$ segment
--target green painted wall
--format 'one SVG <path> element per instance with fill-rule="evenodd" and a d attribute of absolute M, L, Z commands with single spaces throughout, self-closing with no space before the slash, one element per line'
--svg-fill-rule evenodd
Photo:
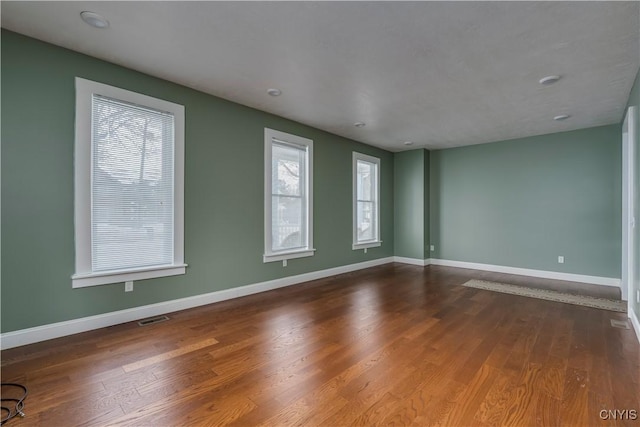
<path fill-rule="evenodd" d="M 621 254 L 621 131 L 619 124 L 587 129 L 431 152 L 431 243 L 436 245 L 435 258 L 580 274 L 619 278 Z M 565 264 L 557 264 L 558 255 L 565 256 Z"/>
<path fill-rule="evenodd" d="M 2 201 L 2 295 L 1 308 L 2 332 L 10 331 L 200 294 L 239 286 L 393 255 L 393 154 L 288 120 L 208 95 L 109 63 L 2 30 Z M 70 277 L 74 271 L 73 188 L 73 162 L 75 98 L 74 81 L 76 75 L 182 104 L 186 111 L 185 223 L 185 260 L 189 265 L 187 275 L 136 282 L 134 292 L 125 294 L 122 283 L 72 290 Z M 314 238 L 317 251 L 315 257 L 291 260 L 285 269 L 280 263 L 263 264 L 263 132 L 264 126 L 314 139 Z M 369 249 L 368 254 L 352 250 L 352 154 L 354 150 L 381 158 L 381 247 Z"/>
<path fill-rule="evenodd" d="M 629 297 L 633 302 L 632 306 L 637 318 L 640 318 L 640 304 L 637 302 L 636 295 L 637 290 L 640 289 L 640 226 L 636 225 L 635 232 L 636 232 L 635 239 L 636 246 L 635 249 L 635 268 L 633 289 Z M 640 126 L 640 71 L 636 77 L 627 105 L 628 106 L 639 106 L 636 121 Z M 640 209 L 640 183 L 640 179 L 636 179 L 635 197 L 636 215 L 636 224 L 638 224 L 638 220 Z M 636 136 L 635 146 L 636 160 L 637 167 L 640 168 L 640 129 Z M 637 176 L 640 176 L 639 172 Z"/>
<path fill-rule="evenodd" d="M 2 30 L 2 165 L 1 332 L 5 332 L 174 299 L 393 255 L 418 259 L 438 258 L 609 277 L 620 277 L 621 193 L 621 127 L 616 125 L 439 151 L 415 150 L 394 154 L 80 54 Z M 74 270 L 73 207 L 74 79 L 76 75 L 186 105 L 185 250 L 188 273 L 183 276 L 135 282 L 135 292 L 124 294 L 122 283 L 72 290 L 70 277 Z M 291 260 L 285 269 L 278 263 L 263 264 L 263 127 L 273 128 L 314 139 L 314 233 L 316 257 Z M 364 252 L 351 250 L 351 154 L 353 150 L 381 158 L 381 225 L 383 245 Z M 640 104 L 640 84 L 637 78 L 628 105 Z M 557 264 L 557 255 L 565 255 L 566 264 Z M 238 173 L 244 176 L 231 187 Z"/>
<path fill-rule="evenodd" d="M 394 213 L 395 255 L 398 256 L 422 260 L 428 257 L 425 247 L 426 245 L 428 250 L 429 234 L 428 182 L 429 158 L 429 152 L 423 149 L 400 152 L 394 154 Z"/>

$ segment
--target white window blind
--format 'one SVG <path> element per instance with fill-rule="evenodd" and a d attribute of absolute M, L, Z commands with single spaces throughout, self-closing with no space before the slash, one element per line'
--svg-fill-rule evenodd
<path fill-rule="evenodd" d="M 313 255 L 312 240 L 312 169 L 313 141 L 304 138 L 265 128 L 265 245 L 264 262 L 283 260 Z"/>
<path fill-rule="evenodd" d="M 358 153 L 354 153 L 354 237 L 353 241 L 354 249 L 376 246 L 380 245 L 379 230 L 379 167 L 380 159 Z"/>
<path fill-rule="evenodd" d="M 92 101 L 92 178 L 91 190 L 92 206 L 91 243 L 93 272 L 172 264 L 173 260 L 174 236 L 173 215 L 174 201 L 173 197 L 174 189 L 173 175 L 174 118 L 172 114 L 93 94 Z"/>

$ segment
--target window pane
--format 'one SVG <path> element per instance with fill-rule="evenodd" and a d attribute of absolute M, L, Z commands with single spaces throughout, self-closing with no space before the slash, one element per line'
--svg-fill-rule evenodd
<path fill-rule="evenodd" d="M 373 202 L 359 201 L 357 204 L 357 240 L 359 241 L 372 240 L 376 238 L 376 233 L 377 233 L 375 220 L 375 205 Z"/>
<path fill-rule="evenodd" d="M 94 95 L 93 99 L 92 140 L 93 148 L 92 187 L 92 271 L 100 271 L 169 264 L 173 262 L 173 238 L 173 151 L 174 117 L 167 113 L 141 108 L 131 104 Z"/>
<path fill-rule="evenodd" d="M 304 188 L 304 177 L 305 153 L 303 150 L 284 145 L 274 144 L 272 150 L 272 194 L 294 195 L 301 196 Z"/>
<path fill-rule="evenodd" d="M 277 251 L 305 247 L 306 243 L 305 220 L 304 203 L 303 199 L 296 197 L 273 195 L 272 198 L 272 251 Z"/>
<path fill-rule="evenodd" d="M 373 171 L 374 165 L 368 162 L 358 161 L 357 164 L 357 191 L 359 200 L 373 200 L 373 183 L 374 175 Z"/>

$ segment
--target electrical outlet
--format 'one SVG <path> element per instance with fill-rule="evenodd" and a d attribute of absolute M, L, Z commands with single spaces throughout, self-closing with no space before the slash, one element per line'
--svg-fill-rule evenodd
<path fill-rule="evenodd" d="M 364 248 L 364 252 L 366 255 L 367 251 L 367 248 Z"/>
<path fill-rule="evenodd" d="M 125 284 L 125 292 L 132 292 L 133 290 L 133 281 L 126 281 Z"/>
<path fill-rule="evenodd" d="M 430 245 L 430 251 L 435 251 L 435 245 Z"/>
<path fill-rule="evenodd" d="M 565 261 L 564 256 L 558 256 L 558 263 L 563 264 Z"/>
<path fill-rule="evenodd" d="M 283 267 L 287 267 L 287 261 L 285 258 L 282 262 Z"/>

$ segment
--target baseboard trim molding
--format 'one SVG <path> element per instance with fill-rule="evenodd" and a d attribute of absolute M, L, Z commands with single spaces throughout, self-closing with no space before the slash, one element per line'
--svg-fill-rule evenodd
<path fill-rule="evenodd" d="M 425 266 L 429 265 L 429 260 L 425 259 L 419 259 L 404 257 L 394 256 L 393 258 L 393 262 L 421 266 Z"/>
<path fill-rule="evenodd" d="M 550 279 L 586 283 L 606 286 L 621 287 L 621 280 L 617 278 L 613 278 L 566 273 L 513 267 L 493 265 L 477 263 L 458 261 L 439 259 L 429 259 L 427 265 L 436 265 L 478 270 L 526 276 Z"/>
<path fill-rule="evenodd" d="M 315 280 L 394 262 L 394 257 L 387 257 L 378 259 L 301 274 L 209 293 L 112 312 L 45 325 L 0 334 L 0 349 L 4 350 L 20 346 L 48 340 L 150 317 L 223 301 Z"/>
<path fill-rule="evenodd" d="M 631 320 L 632 326 L 635 332 L 635 333 L 639 343 L 640 341 L 640 322 L 634 311 L 629 306 L 628 315 L 629 319 Z"/>

